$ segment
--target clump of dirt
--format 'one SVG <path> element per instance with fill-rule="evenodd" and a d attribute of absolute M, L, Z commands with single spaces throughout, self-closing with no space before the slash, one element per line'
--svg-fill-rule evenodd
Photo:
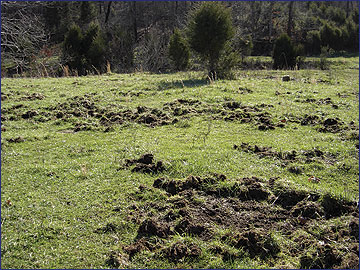
<path fill-rule="evenodd" d="M 58 104 L 48 108 L 56 111 L 58 110 L 62 111 L 65 114 L 69 114 L 77 117 L 81 116 L 85 116 L 92 115 L 94 111 L 98 111 L 99 109 L 95 103 L 97 100 L 93 98 L 91 94 L 87 94 L 83 96 L 76 96 L 68 99 L 63 103 Z"/>
<path fill-rule="evenodd" d="M 289 210 L 298 203 L 305 199 L 306 198 L 310 195 L 311 197 L 311 195 L 304 191 L 300 191 L 285 187 L 283 187 L 279 190 L 274 191 L 275 195 L 277 196 L 274 202 L 273 202 L 287 210 Z"/>
<path fill-rule="evenodd" d="M 356 252 L 352 252 L 345 255 L 342 259 L 341 266 L 340 264 L 339 269 L 359 269 L 359 253 L 358 251 Z"/>
<path fill-rule="evenodd" d="M 284 127 L 284 124 L 282 123 L 276 125 L 273 123 L 271 114 L 267 112 L 263 112 L 261 108 L 269 107 L 273 107 L 272 105 L 262 104 L 254 106 L 249 106 L 243 105 L 239 102 L 234 101 L 230 101 L 223 104 L 224 111 L 222 111 L 220 115 L 222 116 L 224 120 L 229 121 L 239 121 L 242 123 L 246 123 L 253 122 L 257 125 L 259 130 L 271 130 L 276 128 L 274 127 Z"/>
<path fill-rule="evenodd" d="M 250 89 L 245 87 L 239 87 L 239 92 L 240 94 L 244 94 L 253 93 L 253 90 Z"/>
<path fill-rule="evenodd" d="M 189 213 L 182 211 L 182 215 L 185 215 L 185 217 L 181 219 L 179 223 L 174 227 L 175 232 L 182 234 L 185 233 L 198 236 L 205 236 L 208 232 L 209 234 L 209 229 L 204 225 L 196 223 L 193 219 L 194 218 L 189 215 Z"/>
<path fill-rule="evenodd" d="M 359 240 L 359 220 L 355 219 L 353 219 L 349 224 L 350 232 L 350 236 L 355 237 L 355 239 Z"/>
<path fill-rule="evenodd" d="M 232 185 L 218 188 L 214 190 L 210 189 L 205 192 L 212 195 L 227 197 L 231 196 L 235 196 L 243 200 L 255 200 L 257 201 L 266 200 L 270 194 L 269 190 L 267 190 L 262 182 L 259 178 L 255 177 L 247 178 L 240 179 Z"/>
<path fill-rule="evenodd" d="M 265 258 L 270 256 L 274 257 L 280 250 L 278 243 L 275 241 L 271 235 L 263 231 L 259 230 L 250 230 L 248 231 L 237 235 L 233 238 L 234 246 L 237 248 L 243 248 L 249 253 L 250 257 L 254 258 L 256 256 L 260 256 L 261 258 Z"/>
<path fill-rule="evenodd" d="M 233 147 L 235 149 L 239 149 L 243 151 L 257 154 L 260 157 L 270 157 L 278 159 L 285 161 L 292 161 L 296 160 L 298 154 L 295 150 L 288 152 L 279 152 L 275 151 L 270 147 L 263 147 L 256 145 L 252 146 L 247 143 L 243 143 L 239 146 L 235 144 Z"/>
<path fill-rule="evenodd" d="M 239 252 L 235 252 L 226 248 L 219 246 L 215 245 L 209 249 L 212 253 L 216 254 L 220 254 L 222 257 L 223 261 L 227 261 L 234 260 L 240 257 L 240 256 Z"/>
<path fill-rule="evenodd" d="M 11 143 L 20 143 L 25 141 L 25 139 L 21 136 L 13 138 L 11 138 L 7 139 L 8 142 Z"/>
<path fill-rule="evenodd" d="M 147 250 L 152 251 L 160 247 L 157 245 L 155 245 L 146 239 L 144 238 L 139 238 L 135 243 L 124 247 L 124 251 L 129 255 L 129 260 L 133 260 L 131 259 L 138 253 L 144 250 Z"/>
<path fill-rule="evenodd" d="M 154 158 L 153 154 L 144 154 L 138 159 L 131 159 L 133 160 L 127 159 L 125 161 L 125 167 L 129 167 L 134 166 L 131 170 L 133 172 L 152 173 L 154 174 L 162 172 L 165 170 L 165 165 L 164 167 L 163 161 L 155 161 Z"/>
<path fill-rule="evenodd" d="M 194 243 L 186 244 L 182 242 L 178 241 L 179 242 L 174 243 L 171 247 L 167 248 L 162 251 L 165 256 L 171 260 L 173 261 L 177 261 L 185 257 L 194 258 L 194 257 L 198 257 L 200 256 L 202 252 L 200 248 L 195 244 Z"/>
<path fill-rule="evenodd" d="M 301 201 L 293 207 L 290 212 L 294 217 L 300 217 L 313 219 L 320 218 L 324 217 L 324 211 L 320 204 L 316 202 L 308 201 Z"/>
<path fill-rule="evenodd" d="M 127 121 L 135 122 L 149 126 L 149 127 L 153 127 L 161 125 L 166 125 L 171 124 L 176 122 L 176 118 L 171 118 L 168 114 L 158 109 L 153 109 L 143 106 L 138 106 L 135 110 L 131 110 L 127 109 L 122 111 L 116 112 L 110 111 L 105 113 L 100 119 L 100 124 L 107 126 L 115 124 L 121 124 Z"/>
<path fill-rule="evenodd" d="M 298 100 L 300 99 L 295 100 L 295 102 L 310 103 L 314 103 L 320 105 L 333 105 L 331 106 L 335 109 L 338 109 L 339 107 L 339 105 L 334 103 L 330 97 L 326 98 L 317 100 L 313 98 L 309 98 L 302 100 Z"/>
<path fill-rule="evenodd" d="M 27 95 L 23 97 L 19 98 L 24 101 L 29 100 L 41 100 L 45 99 L 45 96 L 43 94 L 39 93 L 32 93 L 31 95 Z"/>
<path fill-rule="evenodd" d="M 318 162 L 322 161 L 330 164 L 334 164 L 338 155 L 331 153 L 322 151 L 316 148 L 310 150 L 298 151 L 294 150 L 282 152 L 275 151 L 270 147 L 254 145 L 253 146 L 247 143 L 241 143 L 241 145 L 234 144 L 233 148 L 236 150 L 240 150 L 249 153 L 253 153 L 257 155 L 262 158 L 273 158 L 282 161 L 282 166 L 286 166 L 295 162 L 305 163 Z M 302 168 L 298 166 L 292 165 L 288 169 L 291 173 L 298 174 L 302 174 Z"/>
<path fill-rule="evenodd" d="M 283 123 L 275 124 L 273 122 L 271 114 L 267 112 L 263 112 L 263 108 L 273 107 L 273 105 L 264 104 L 249 106 L 244 105 L 240 102 L 236 101 L 227 101 L 223 103 L 221 107 L 216 105 L 208 104 L 202 102 L 197 100 L 178 99 L 172 102 L 164 104 L 164 110 L 169 111 L 172 115 L 176 116 L 197 115 L 195 114 L 211 113 L 214 119 L 222 119 L 226 121 L 238 121 L 241 123 L 248 123 L 253 122 L 257 125 L 260 130 L 269 130 L 274 129 L 277 127 L 282 127 L 286 126 Z"/>
<path fill-rule="evenodd" d="M 344 129 L 344 124 L 340 119 L 336 118 L 328 118 L 321 123 L 322 125 L 323 126 L 318 129 L 321 132 L 327 132 L 336 133 Z"/>
<path fill-rule="evenodd" d="M 321 126 L 316 129 L 320 132 L 324 132 L 337 133 L 343 130 L 347 130 L 350 128 L 343 123 L 339 118 L 328 118 L 324 119 L 324 117 L 321 117 L 317 115 L 305 115 L 300 121 L 301 125 L 310 125 L 312 126 L 317 125 Z"/>
<path fill-rule="evenodd" d="M 151 238 L 159 243 L 165 239 L 171 240 L 174 234 L 186 234 L 205 242 L 218 237 L 219 229 L 231 231 L 219 237 L 222 242 L 236 250 L 247 252 L 252 258 L 257 257 L 263 260 L 276 258 L 280 250 L 295 258 L 299 258 L 302 267 L 333 267 L 341 265 L 352 265 L 355 258 L 351 255 L 340 257 L 335 244 L 339 242 L 345 249 L 344 253 L 354 245 L 358 248 L 358 211 L 355 203 L 347 203 L 333 197 L 325 199 L 316 193 L 296 190 L 282 185 L 281 180 L 273 178 L 266 180 L 255 177 L 238 179 L 232 182 L 223 174 L 214 174 L 201 177 L 191 175 L 187 178 L 178 180 L 163 178 L 159 178 L 154 181 L 153 188 L 161 189 L 167 191 L 168 199 L 161 204 L 148 203 L 142 210 L 135 206 L 130 208 L 133 216 L 140 217 L 132 219 L 139 224 L 137 239 L 135 243 L 126 247 L 125 250 L 131 258 L 137 253 L 143 250 L 158 252 L 174 261 L 189 257 L 196 258 L 201 255 L 201 250 L 198 246 L 176 241 L 169 247 L 157 246 L 149 242 Z M 343 226 L 325 231 L 320 234 L 312 233 L 318 225 L 341 213 L 346 221 Z M 293 248 L 283 250 L 282 243 L 277 241 L 271 233 L 273 230 L 285 237 L 289 237 L 298 244 Z M 222 247 L 215 247 L 210 251 L 221 255 L 224 260 L 235 258 L 239 255 Z M 140 162 L 151 163 L 153 158 L 144 155 Z M 302 230 L 310 231 L 307 235 L 291 236 Z M 142 192 L 151 192 L 152 188 L 141 186 Z M 314 246 L 318 249 L 312 253 L 305 253 L 309 248 Z M 342 208 L 332 213 L 334 206 Z"/>
<path fill-rule="evenodd" d="M 320 119 L 321 118 L 317 115 L 305 115 L 300 121 L 301 125 L 314 125 L 319 123 Z"/>
<path fill-rule="evenodd" d="M 189 175 L 186 179 L 185 181 L 177 180 L 169 180 L 165 178 L 159 178 L 155 180 L 153 186 L 156 188 L 160 188 L 166 191 L 172 195 L 191 189 L 196 189 L 200 190 L 203 189 L 203 185 L 206 184 L 213 184 L 217 182 L 226 180 L 226 176 L 222 174 L 213 174 L 213 175 L 202 178 L 197 176 Z"/>
<path fill-rule="evenodd" d="M 259 130 L 271 130 L 275 129 L 275 125 L 272 123 L 272 119 L 270 114 L 266 112 L 259 115 L 257 115 L 257 119 L 256 120 L 258 123 L 259 124 L 258 127 Z M 285 125 L 281 124 L 280 123 L 280 127 L 282 127 Z"/>
<path fill-rule="evenodd" d="M 331 246 L 327 244 L 323 245 L 318 245 L 316 251 L 308 255 L 303 255 L 300 259 L 300 268 L 305 269 L 329 269 L 333 268 L 341 263 L 342 259 L 340 254 Z"/>
<path fill-rule="evenodd" d="M 288 166 L 288 171 L 291 173 L 297 174 L 301 174 L 303 173 L 303 169 L 301 167 L 297 166 L 290 166 L 289 168 Z"/>
<path fill-rule="evenodd" d="M 28 111 L 21 115 L 22 118 L 25 119 L 29 119 L 34 117 L 35 116 L 39 115 L 39 113 L 37 111 L 33 110 L 32 111 Z"/>
<path fill-rule="evenodd" d="M 97 124 L 95 123 L 89 124 L 91 123 L 77 123 L 77 125 L 76 123 L 73 131 L 75 132 L 84 131 L 91 131 L 98 130 L 99 128 Z"/>
<path fill-rule="evenodd" d="M 355 206 L 351 203 L 344 201 L 340 200 L 329 194 L 325 194 L 321 199 L 321 206 L 324 208 L 325 214 L 327 218 L 336 217 L 340 216 L 346 213 Z"/>
<path fill-rule="evenodd" d="M 1 92 L 1 101 L 3 101 L 9 98 L 10 95 L 6 93 Z"/>
<path fill-rule="evenodd" d="M 174 116 L 183 116 L 190 115 L 201 114 L 213 111 L 214 108 L 213 108 L 209 105 L 198 100 L 190 99 L 175 99 L 174 101 L 166 103 L 163 106 L 163 110 L 168 112 Z"/>
<path fill-rule="evenodd" d="M 145 219 L 141 224 L 138 230 L 138 237 L 141 236 L 148 236 L 155 235 L 161 238 L 165 238 L 171 234 L 170 227 L 168 223 L 163 223 L 158 221 L 154 219 Z"/>

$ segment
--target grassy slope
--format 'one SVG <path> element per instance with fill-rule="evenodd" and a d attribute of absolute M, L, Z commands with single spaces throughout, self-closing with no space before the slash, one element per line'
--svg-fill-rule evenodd
<path fill-rule="evenodd" d="M 231 100 L 247 105 L 270 104 L 275 107 L 265 109 L 273 116 L 275 124 L 290 114 L 300 117 L 306 114 L 324 114 L 326 118 L 339 117 L 346 125 L 353 120 L 358 128 L 358 73 L 353 60 L 336 69 L 326 71 L 306 70 L 285 72 L 279 71 L 240 71 L 237 80 L 216 82 L 211 84 L 201 79 L 202 73 L 180 73 L 164 75 L 144 74 L 128 74 L 71 78 L 25 79 L 2 79 L 1 85 L 2 93 L 9 95 L 2 103 L 2 110 L 18 119 L 3 121 L 1 169 L 2 268 L 107 268 L 106 262 L 110 252 L 131 243 L 136 235 L 138 224 L 127 221 L 128 205 L 134 201 L 133 195 L 141 184 L 151 186 L 154 179 L 164 175 L 174 178 L 184 178 L 190 174 L 202 176 L 210 172 L 225 173 L 230 179 L 255 176 L 267 179 L 277 176 L 284 181 L 289 181 L 301 188 L 327 192 L 352 200 L 358 197 L 358 151 L 355 146 L 358 141 L 358 135 L 349 129 L 338 133 L 319 133 L 314 126 L 302 126 L 297 123 L 289 123 L 284 127 L 261 132 L 254 124 L 240 124 L 235 121 L 212 120 L 210 113 L 187 118 L 180 117 L 179 123 L 151 128 L 144 125 L 131 122 L 115 126 L 112 131 L 106 133 L 96 120 L 79 119 L 75 118 L 65 121 L 49 117 L 44 120 L 41 116 L 49 106 L 65 102 L 71 97 L 94 93 L 98 99 L 99 107 L 111 105 L 116 111 L 125 108 L 135 108 L 139 105 L 161 109 L 164 103 L 179 99 L 196 99 L 216 107 Z M 233 149 L 233 145 L 242 143 L 271 147 L 275 151 L 308 150 L 316 148 L 336 155 L 335 163 L 304 163 L 298 164 L 303 170 L 301 174 L 295 174 L 282 167 L 280 161 Z M 257 259 L 242 258 L 226 263 L 209 252 L 206 242 L 198 242 L 204 253 L 198 261 L 190 261 L 174 264 L 161 259 L 148 261 L 146 252 L 127 264 L 128 267 L 233 267 L 240 268 L 269 267 L 267 263 Z M 168 170 L 157 175 L 136 173 L 120 168 L 126 158 L 136 158 L 145 153 L 153 153 L 156 159 L 163 160 Z M 336 110 L 330 105 L 296 102 L 307 98 L 322 99 L 329 98 L 340 107 Z M 66 133 L 80 121 L 88 123 L 93 120 L 94 130 Z M 110 223 L 117 224 L 117 231 L 97 234 L 96 230 Z M 164 192 L 159 191 L 142 200 L 162 201 L 165 197 Z M 30 110 L 36 111 L 40 114 L 30 119 L 17 117 Z M 43 94 L 44 99 L 21 100 L 33 93 Z M 315 184 L 307 181 L 311 174 L 321 178 L 321 183 Z M 295 80 L 288 82 L 281 82 L 282 74 L 290 74 Z M 242 94 L 238 87 L 250 89 L 252 93 Z M 8 140 L 23 137 L 24 142 L 14 143 Z M 18 104 L 25 104 L 20 109 L 10 109 Z"/>

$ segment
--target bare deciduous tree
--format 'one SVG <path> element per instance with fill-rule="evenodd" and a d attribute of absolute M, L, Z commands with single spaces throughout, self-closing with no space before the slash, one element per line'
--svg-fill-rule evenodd
<path fill-rule="evenodd" d="M 1 21 L 2 26 L 1 31 L 1 59 L 3 66 L 11 67 L 19 72 L 28 67 L 35 55 L 38 53 L 39 49 L 47 43 L 49 36 L 45 29 L 45 25 L 41 15 L 41 10 L 47 3 L 42 1 L 30 2 L 3 2 L 2 0 L 1 5 L 2 12 Z"/>

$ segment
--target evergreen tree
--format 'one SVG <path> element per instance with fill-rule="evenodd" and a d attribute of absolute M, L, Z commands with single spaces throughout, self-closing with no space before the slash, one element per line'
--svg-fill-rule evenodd
<path fill-rule="evenodd" d="M 169 48 L 169 56 L 177 70 L 185 70 L 188 66 L 189 65 L 190 53 L 189 44 L 188 46 L 187 42 L 182 35 L 179 29 L 175 29 L 173 34 L 170 39 Z"/>
<path fill-rule="evenodd" d="M 191 14 L 188 26 L 188 35 L 191 48 L 199 54 L 208 64 L 209 76 L 214 79 L 216 76 L 216 70 L 220 55 L 225 46 L 226 42 L 233 36 L 234 32 L 231 20 L 231 15 L 230 10 L 226 8 L 221 2 L 205 2 L 196 10 Z"/>
<path fill-rule="evenodd" d="M 98 71 L 104 62 L 105 48 L 105 42 L 102 36 L 98 25 L 91 23 L 87 31 L 83 33 L 78 25 L 72 25 L 66 35 L 63 46 L 63 54 L 64 62 L 69 65 L 70 69 L 76 70 L 81 75 L 85 75 L 88 70 L 93 70 L 94 66 Z"/>
<path fill-rule="evenodd" d="M 273 62 L 274 60 L 273 67 L 275 69 L 285 69 L 294 68 L 296 64 L 296 54 L 295 49 L 293 45 L 289 36 L 285 33 L 283 33 L 276 41 L 274 46 L 273 55 Z"/>

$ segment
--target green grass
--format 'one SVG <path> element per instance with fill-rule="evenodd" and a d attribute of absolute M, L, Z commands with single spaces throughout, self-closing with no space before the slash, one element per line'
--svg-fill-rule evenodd
<path fill-rule="evenodd" d="M 1 79 L 2 95 L 9 96 L 2 101 L 2 114 L 6 119 L 2 125 L 1 187 L 2 268 L 109 268 L 106 262 L 112 252 L 124 255 L 121 248 L 134 242 L 139 224 L 128 220 L 129 206 L 135 202 L 141 207 L 145 207 L 151 201 L 162 204 L 167 197 L 161 190 L 151 190 L 139 198 L 134 195 L 141 184 L 150 187 L 156 178 L 163 176 L 173 179 L 181 179 L 191 175 L 201 176 L 211 173 L 221 173 L 232 179 L 255 176 L 265 179 L 276 177 L 299 188 L 332 194 L 350 201 L 358 199 L 358 150 L 355 146 L 358 141 L 358 59 L 330 59 L 333 69 L 323 71 L 315 70 L 283 71 L 238 71 L 236 80 L 221 80 L 211 84 L 203 77 L 203 73 L 192 72 L 160 75 L 144 73 L 62 78 Z M 168 125 L 151 127 L 129 121 L 114 126 L 110 132 L 105 132 L 98 119 L 92 118 L 71 117 L 67 120 L 57 119 L 51 114 L 50 107 L 93 92 L 97 106 L 116 111 L 143 106 L 162 109 L 164 104 L 179 99 L 197 99 L 212 108 L 218 108 L 227 101 L 236 101 L 248 106 L 266 104 L 274 106 L 263 110 L 271 113 L 274 124 L 290 115 L 300 118 L 307 114 L 322 116 L 326 119 L 338 117 L 346 126 L 351 121 L 355 122 L 355 129 L 331 133 L 318 132 L 318 127 L 289 122 L 284 127 L 261 132 L 254 123 L 240 123 L 236 121 L 226 121 L 209 113 L 178 116 L 179 122 Z M 238 250 L 232 250 L 241 254 L 234 261 L 225 261 L 210 251 L 211 242 L 207 243 L 191 236 L 177 236 L 164 240 L 163 247 L 170 246 L 177 241 L 196 242 L 203 252 L 199 258 L 173 262 L 169 261 L 160 254 L 147 251 L 140 252 L 123 267 L 132 268 L 255 268 L 285 266 L 257 258 L 251 259 Z M 296 164 L 302 167 L 302 174 L 293 174 L 281 165 L 281 161 L 271 158 L 262 158 L 253 153 L 235 150 L 233 146 L 242 143 L 270 147 L 276 152 L 311 150 L 316 148 L 336 156 L 331 162 L 320 160 L 309 164 L 300 159 Z M 162 160 L 168 169 L 156 175 L 135 173 L 123 168 L 124 160 L 137 158 L 144 153 L 153 153 L 156 160 Z M 338 110 L 327 104 L 297 102 L 312 98 L 318 100 L 330 97 Z M 94 125 L 92 130 L 67 133 L 79 122 Z M 116 232 L 101 233 L 95 232 L 108 224 L 117 224 Z M 24 119 L 20 116 L 28 111 L 37 111 L 38 115 L 29 119 Z M 23 98 L 34 93 L 42 94 L 44 99 L 27 100 Z M 295 80 L 286 83 L 280 79 L 287 73 Z M 313 175 L 320 178 L 320 183 L 309 183 L 308 178 Z M 296 267 L 285 254 L 281 263 Z M 8 141 L 21 136 L 24 141 L 17 143 Z M 251 89 L 251 93 L 243 94 L 239 88 Z M 24 106 L 17 109 L 11 109 L 20 103 Z M 220 239 L 214 239 L 215 243 L 221 244 Z M 276 235 L 281 243 L 282 235 Z"/>

